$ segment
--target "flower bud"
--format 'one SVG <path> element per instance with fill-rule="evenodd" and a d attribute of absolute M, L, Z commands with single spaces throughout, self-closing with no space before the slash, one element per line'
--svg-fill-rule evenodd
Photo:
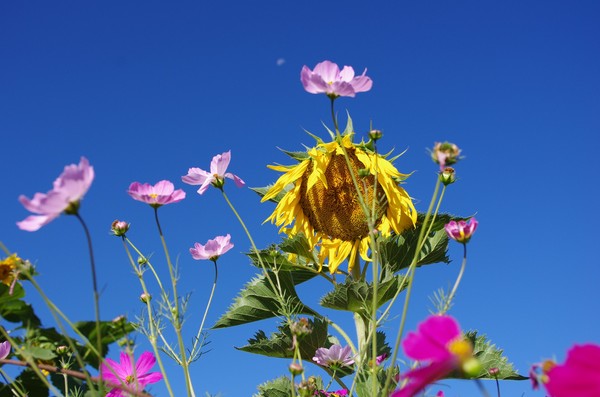
<path fill-rule="evenodd" d="M 440 182 L 441 182 L 446 186 L 455 182 L 456 178 L 455 176 L 455 172 L 454 168 L 450 167 L 445 167 L 443 171 L 439 173 Z"/>
<path fill-rule="evenodd" d="M 308 319 L 306 318 L 299 318 L 298 320 L 293 322 L 290 326 L 290 330 L 292 334 L 293 335 L 301 337 L 310 334 L 312 331 L 312 326 Z"/>
<path fill-rule="evenodd" d="M 111 230 L 114 236 L 124 236 L 129 229 L 130 225 L 129 223 L 125 222 L 126 221 L 115 220 L 111 225 Z"/>
<path fill-rule="evenodd" d="M 137 261 L 138 265 L 142 266 L 147 264 L 148 261 L 147 258 L 141 256 L 139 257 L 138 257 Z"/>
<path fill-rule="evenodd" d="M 299 375 L 303 373 L 303 368 L 301 364 L 297 363 L 293 363 L 289 365 L 289 370 L 292 375 L 295 376 Z"/>
<path fill-rule="evenodd" d="M 495 377 L 496 376 L 498 375 L 500 371 L 499 368 L 495 367 L 491 368 L 488 371 L 489 374 Z"/>
<path fill-rule="evenodd" d="M 442 142 L 436 142 L 433 149 L 431 153 L 432 160 L 436 163 L 440 165 L 440 170 L 442 170 L 447 166 L 451 165 L 455 163 L 460 159 L 460 155 L 461 149 L 456 145 L 452 143 L 448 142 L 440 143 Z"/>
<path fill-rule="evenodd" d="M 147 293 L 142 293 L 140 296 L 140 300 L 144 303 L 148 303 L 150 302 L 152 298 L 151 294 Z"/>
<path fill-rule="evenodd" d="M 362 178 L 368 177 L 370 175 L 370 171 L 367 169 L 359 169 L 358 172 L 358 176 Z"/>
<path fill-rule="evenodd" d="M 56 353 L 60 355 L 63 355 L 68 353 L 69 352 L 69 348 L 67 346 L 61 345 L 56 347 Z"/>
<path fill-rule="evenodd" d="M 369 131 L 369 138 L 374 141 L 376 141 L 382 138 L 382 132 L 381 130 L 373 129 Z"/>
<path fill-rule="evenodd" d="M 463 362 L 462 367 L 463 372 L 470 377 L 477 377 L 480 373 L 482 369 L 482 365 L 481 365 L 480 361 L 473 357 Z"/>

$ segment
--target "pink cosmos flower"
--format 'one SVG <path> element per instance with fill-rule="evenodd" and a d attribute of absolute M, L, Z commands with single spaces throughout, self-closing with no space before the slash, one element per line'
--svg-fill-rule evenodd
<path fill-rule="evenodd" d="M 317 364 L 327 367 L 334 367 L 349 366 L 355 363 L 352 357 L 352 352 L 350 346 L 343 347 L 339 345 L 335 344 L 328 348 L 318 348 L 313 359 Z"/>
<path fill-rule="evenodd" d="M 348 396 L 348 391 L 345 389 L 340 389 L 340 390 L 329 392 L 325 390 L 320 390 L 315 393 L 315 396 L 324 397 L 343 397 Z"/>
<path fill-rule="evenodd" d="M 156 361 L 154 355 L 150 352 L 144 352 L 139 358 L 134 367 L 129 354 L 122 352 L 120 355 L 120 362 L 118 363 L 110 359 L 106 359 L 101 368 L 102 377 L 107 384 L 111 386 L 121 386 L 126 385 L 130 390 L 137 391 L 143 391 L 146 385 L 160 381 L 163 377 L 160 372 L 148 372 L 154 365 Z M 105 397 L 127 397 L 130 395 L 125 391 L 118 388 L 113 388 Z"/>
<path fill-rule="evenodd" d="M 595 397 L 600 396 L 600 346 L 592 344 L 586 344 L 582 345 L 574 345 L 568 352 L 564 364 L 550 366 L 544 378 L 546 388 L 551 397 Z"/>
<path fill-rule="evenodd" d="M 452 221 L 445 225 L 445 229 L 449 237 L 461 243 L 467 243 L 470 239 L 477 228 L 478 224 L 477 220 L 473 216 L 468 222 L 468 223 L 462 220 L 458 222 Z"/>
<path fill-rule="evenodd" d="M 128 193 L 133 199 L 146 203 L 155 208 L 157 208 L 163 205 L 179 202 L 185 198 L 186 194 L 182 189 L 175 190 L 173 183 L 167 180 L 162 180 L 155 184 L 154 186 L 147 183 L 142 184 L 138 182 L 134 182 L 129 186 Z"/>
<path fill-rule="evenodd" d="M 192 185 L 201 185 L 197 192 L 202 195 L 207 190 L 211 184 L 220 189 L 224 186 L 224 178 L 228 178 L 233 180 L 238 188 L 245 186 L 245 182 L 236 175 L 226 172 L 231 159 L 231 152 L 227 151 L 219 155 L 214 156 L 211 162 L 210 169 L 210 173 L 199 168 L 194 167 L 188 169 L 188 174 L 182 177 L 182 182 Z"/>
<path fill-rule="evenodd" d="M 218 236 L 214 239 L 210 240 L 204 245 L 202 245 L 196 242 L 193 248 L 190 248 L 190 252 L 193 258 L 197 260 L 210 260 L 215 261 L 218 257 L 222 255 L 235 246 L 230 242 L 231 237 L 228 233 L 226 236 Z"/>
<path fill-rule="evenodd" d="M 72 214 L 76 214 L 80 201 L 88 190 L 94 178 L 94 170 L 85 157 L 81 157 L 79 164 L 72 164 L 65 167 L 63 173 L 54 181 L 52 190 L 47 193 L 35 193 L 34 197 L 30 199 L 23 195 L 18 198 L 21 203 L 28 211 L 39 215 L 31 215 L 22 221 L 16 223 L 20 229 L 28 231 L 36 231 L 56 218 L 63 212 Z"/>
<path fill-rule="evenodd" d="M 5 342 L 0 343 L 0 359 L 4 359 L 7 358 L 10 353 L 11 349 L 11 346 L 9 342 L 7 341 L 3 341 Z"/>
<path fill-rule="evenodd" d="M 429 362 L 429 364 L 409 371 L 400 377 L 406 381 L 403 387 L 393 393 L 391 397 L 413 397 L 428 385 L 444 377 L 454 370 L 459 368 L 462 361 L 472 355 L 472 348 L 470 344 L 462 339 L 460 328 L 456 320 L 449 316 L 434 316 L 429 317 L 418 326 L 418 331 L 409 333 L 403 342 L 403 347 L 406 355 L 415 360 Z"/>
<path fill-rule="evenodd" d="M 340 71 L 338 65 L 330 61 L 326 60 L 316 65 L 312 72 L 305 64 L 301 71 L 301 81 L 306 91 L 310 93 L 317 94 L 324 93 L 333 99 L 342 96 L 354 97 L 356 93 L 369 91 L 372 87 L 372 80 L 365 75 L 367 70 L 366 68 L 361 76 L 355 77 L 354 69 L 350 66 L 346 66 Z"/>

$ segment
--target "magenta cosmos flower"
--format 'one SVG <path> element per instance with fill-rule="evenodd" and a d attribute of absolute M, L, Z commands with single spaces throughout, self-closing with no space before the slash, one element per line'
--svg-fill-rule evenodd
<path fill-rule="evenodd" d="M 35 193 L 34 197 L 30 199 L 23 195 L 18 198 L 21 203 L 28 211 L 39 215 L 31 215 L 22 221 L 16 223 L 20 229 L 28 231 L 36 231 L 56 218 L 63 212 L 71 214 L 77 213 L 80 201 L 88 190 L 94 178 L 94 172 L 93 168 L 85 157 L 81 157 L 79 164 L 72 164 L 65 167 L 63 173 L 54 181 L 52 190 L 47 193 Z"/>
<path fill-rule="evenodd" d="M 172 182 L 165 180 L 163 180 L 153 185 L 146 183 L 142 184 L 138 182 L 134 182 L 129 186 L 128 193 L 133 199 L 146 203 L 155 208 L 157 208 L 163 205 L 179 202 L 185 198 L 186 194 L 182 189 L 175 190 Z"/>
<path fill-rule="evenodd" d="M 333 367 L 331 368 L 346 366 L 350 366 L 355 363 L 352 357 L 352 352 L 350 347 L 348 346 L 343 347 L 339 345 L 335 344 L 328 348 L 318 348 L 313 359 L 317 364 L 327 367 Z"/>
<path fill-rule="evenodd" d="M 391 397 L 411 397 L 418 393 L 428 385 L 444 377 L 454 370 L 459 369 L 461 364 L 472 356 L 472 345 L 463 339 L 459 325 L 452 317 L 435 315 L 428 318 L 420 324 L 416 332 L 410 332 L 402 343 L 405 353 L 409 358 L 423 362 L 428 362 L 428 364 L 409 371 L 400 377 L 401 382 L 406 380 L 402 388 L 393 393 Z"/>
<path fill-rule="evenodd" d="M 586 344 L 582 345 L 574 345 L 568 352 L 564 364 L 547 365 L 546 368 L 549 368 L 542 379 L 548 392 L 551 397 L 595 397 L 600 396 L 600 346 L 592 344 Z"/>
<path fill-rule="evenodd" d="M 122 352 L 120 355 L 120 362 L 118 363 L 110 359 L 105 360 L 101 367 L 101 372 L 103 380 L 110 386 L 126 386 L 133 391 L 143 391 L 146 385 L 158 382 L 164 378 L 160 372 L 149 372 L 156 362 L 154 355 L 150 352 L 146 352 L 142 353 L 134 367 L 129 354 Z M 129 397 L 127 392 L 119 388 L 113 388 L 105 397 Z"/>
<path fill-rule="evenodd" d="M 210 260 L 215 261 L 218 257 L 222 255 L 231 249 L 234 245 L 230 241 L 231 238 L 229 234 L 225 236 L 218 236 L 210 240 L 204 245 L 198 244 L 200 243 L 195 243 L 193 248 L 190 248 L 190 252 L 193 258 L 197 260 Z"/>
<path fill-rule="evenodd" d="M 310 70 L 306 65 L 301 69 L 301 81 L 306 91 L 310 93 L 317 94 L 324 93 L 333 99 L 342 96 L 354 97 L 356 93 L 369 91 L 372 87 L 372 80 L 365 75 L 367 70 L 366 68 L 362 75 L 355 77 L 354 68 L 345 65 L 340 72 L 338 65 L 330 61 L 326 60 L 316 65 L 314 69 Z"/>
<path fill-rule="evenodd" d="M 461 243 L 467 243 L 470 239 L 475 231 L 478 225 L 477 220 L 473 217 L 467 222 L 462 220 L 457 222 L 455 221 L 451 221 L 445 225 L 445 229 L 449 237 Z"/>
<path fill-rule="evenodd" d="M 214 156 L 211 162 L 210 169 L 210 173 L 199 168 L 194 167 L 188 169 L 188 174 L 182 177 L 182 182 L 192 185 L 201 185 L 197 192 L 202 195 L 207 190 L 211 184 L 220 189 L 224 186 L 224 178 L 232 179 L 239 188 L 245 186 L 245 182 L 236 175 L 226 172 L 231 159 L 231 152 L 227 151 L 219 155 Z"/>

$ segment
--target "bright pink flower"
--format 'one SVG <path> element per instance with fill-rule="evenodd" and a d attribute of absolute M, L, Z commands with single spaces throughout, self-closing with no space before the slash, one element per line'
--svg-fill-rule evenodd
<path fill-rule="evenodd" d="M 449 237 L 461 243 L 467 243 L 470 239 L 475 231 L 478 225 L 477 221 L 473 216 L 468 222 L 468 223 L 462 220 L 458 222 L 452 221 L 445 225 L 445 229 Z"/>
<path fill-rule="evenodd" d="M 129 186 L 128 193 L 133 199 L 146 203 L 155 208 L 157 208 L 163 205 L 179 202 L 185 198 L 186 194 L 182 189 L 175 190 L 172 182 L 166 180 L 162 180 L 155 184 L 154 186 L 147 183 L 142 184 L 138 182 L 134 182 Z"/>
<path fill-rule="evenodd" d="M 65 211 L 72 214 L 76 213 L 81 199 L 89 189 L 94 178 L 94 172 L 93 168 L 85 157 L 81 157 L 79 164 L 72 164 L 65 167 L 63 173 L 54 181 L 52 190 L 47 193 L 36 193 L 31 200 L 22 194 L 19 198 L 20 203 L 29 211 L 39 215 L 31 215 L 22 221 L 16 223 L 21 230 L 32 231 L 36 231 L 53 220 Z"/>
<path fill-rule="evenodd" d="M 369 91 L 372 87 L 372 80 L 365 75 L 367 70 L 366 68 L 361 76 L 355 77 L 354 69 L 350 66 L 346 66 L 340 71 L 338 65 L 330 61 L 326 60 L 316 65 L 312 71 L 305 65 L 301 71 L 301 81 L 306 91 L 310 93 L 317 94 L 324 93 L 333 98 L 343 96 L 354 97 L 356 93 Z"/>
<path fill-rule="evenodd" d="M 199 168 L 194 167 L 188 169 L 188 174 L 182 177 L 182 182 L 192 185 L 201 185 L 197 192 L 202 195 L 207 190 L 211 184 L 220 189 L 224 186 L 224 178 L 228 178 L 233 180 L 238 188 L 245 186 L 245 182 L 236 175 L 226 172 L 230 162 L 232 152 L 228 151 L 218 155 L 214 156 L 211 162 L 210 169 L 210 173 Z"/>
<path fill-rule="evenodd" d="M 391 397 L 413 397 L 428 385 L 444 377 L 454 370 L 459 368 L 463 359 L 470 357 L 472 352 L 470 344 L 462 339 L 460 328 L 456 320 L 449 316 L 441 316 L 435 315 L 428 318 L 418 326 L 418 331 L 409 333 L 403 342 L 403 347 L 406 355 L 415 360 L 429 362 L 429 364 L 412 370 L 401 376 L 400 382 L 406 382 L 401 389 L 393 393 Z"/>
<path fill-rule="evenodd" d="M 107 358 L 101 367 L 101 372 L 103 380 L 110 386 L 127 386 L 130 390 L 137 391 L 143 391 L 146 385 L 160 381 L 163 377 L 160 372 L 148 372 L 154 365 L 156 361 L 154 355 L 150 352 L 144 352 L 139 358 L 134 367 L 129 354 L 122 352 L 120 355 L 120 361 L 119 363 Z M 127 397 L 130 395 L 120 388 L 113 388 L 105 397 Z"/>
<path fill-rule="evenodd" d="M 345 389 L 340 389 L 340 390 L 329 392 L 325 390 L 320 390 L 316 392 L 315 391 L 315 396 L 322 397 L 344 397 L 348 396 L 348 391 Z"/>
<path fill-rule="evenodd" d="M 231 237 L 228 233 L 226 236 L 218 236 L 214 239 L 210 240 L 204 245 L 202 245 L 196 242 L 194 245 L 194 248 L 190 248 L 190 252 L 193 258 L 197 260 L 212 260 L 212 262 L 235 246 L 230 242 Z"/>
<path fill-rule="evenodd" d="M 596 397 L 600 396 L 600 345 L 586 344 L 584 345 L 574 345 L 568 352 L 564 364 L 552 366 L 546 374 L 547 376 L 546 388 L 551 397 Z"/>
<path fill-rule="evenodd" d="M 4 359 L 7 358 L 10 353 L 11 349 L 11 347 L 10 342 L 6 341 L 0 343 L 0 359 Z"/>
<path fill-rule="evenodd" d="M 352 352 L 350 347 L 348 346 L 343 347 L 339 345 L 335 344 L 328 348 L 318 348 L 313 359 L 317 364 L 327 367 L 344 366 L 349 366 L 355 363 L 352 357 Z"/>

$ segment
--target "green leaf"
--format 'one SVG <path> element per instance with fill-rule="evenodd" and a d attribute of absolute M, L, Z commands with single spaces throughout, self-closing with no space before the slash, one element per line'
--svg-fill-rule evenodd
<path fill-rule="evenodd" d="M 109 345 L 126 336 L 134 330 L 134 325 L 126 320 L 120 321 L 106 321 L 100 322 L 100 329 L 102 349 L 102 356 L 105 358 L 108 352 Z M 87 321 L 83 322 L 78 322 L 73 325 L 85 336 L 95 349 L 96 348 L 97 340 L 97 330 L 95 321 Z M 97 357 L 90 346 L 84 346 L 84 351 L 82 355 L 86 362 L 93 366 L 95 368 L 99 368 L 99 361 Z"/>
<path fill-rule="evenodd" d="M 293 358 L 292 337 L 288 324 L 284 323 L 278 327 L 278 331 L 267 337 L 264 331 L 260 330 L 255 334 L 254 338 L 248 340 L 248 344 L 236 349 L 251 353 L 280 358 Z M 316 351 L 319 347 L 329 347 L 331 344 L 328 339 L 328 327 L 326 321 L 319 319 L 309 320 L 312 333 L 297 338 L 301 356 L 305 360 L 311 360 Z"/>
<path fill-rule="evenodd" d="M 25 369 L 16 377 L 14 381 L 20 383 L 22 389 L 23 389 L 27 392 L 28 396 L 43 397 L 49 397 L 49 390 L 43 382 L 33 370 L 29 369 Z M 9 386 L 0 385 L 0 397 L 15 397 Z"/>
<path fill-rule="evenodd" d="M 49 361 L 57 357 L 55 353 L 51 349 L 45 348 L 38 346 L 23 346 L 22 354 L 31 358 L 45 361 Z"/>
<path fill-rule="evenodd" d="M 380 240 L 381 262 L 386 268 L 393 273 L 409 267 L 416 251 L 418 238 L 422 228 L 424 219 L 424 214 L 419 214 L 416 227 L 408 230 L 399 235 L 389 237 Z M 451 220 L 458 220 L 466 218 L 454 217 L 447 214 L 438 214 L 431 227 L 430 233 L 425 237 L 423 246 L 419 255 L 417 263 L 418 267 L 439 262 L 450 263 L 450 259 L 447 255 L 448 241 L 448 237 L 443 226 Z M 429 230 L 430 221 L 427 227 Z"/>
<path fill-rule="evenodd" d="M 508 362 L 508 358 L 503 355 L 503 351 L 490 342 L 485 335 L 477 335 L 477 331 L 469 331 L 464 335 L 472 342 L 474 349 L 474 355 L 480 362 L 483 368 L 477 376 L 479 378 L 509 380 L 525 380 L 530 378 L 520 375 L 514 368 L 512 363 Z M 489 374 L 489 370 L 496 367 L 499 371 L 497 375 L 493 376 Z"/>
<path fill-rule="evenodd" d="M 271 184 L 265 187 L 260 187 L 250 188 L 250 189 L 258 194 L 261 198 L 265 196 L 268 190 L 270 190 L 273 185 L 274 184 Z M 284 197 L 287 192 L 287 189 L 283 188 L 277 195 L 267 201 L 278 203 Z"/>
<path fill-rule="evenodd" d="M 290 271 L 306 271 L 310 273 L 314 276 L 318 273 L 317 265 L 314 263 L 316 259 L 306 238 L 301 232 L 292 237 L 285 237 L 279 245 L 273 244 L 267 248 L 260 250 L 258 253 L 254 252 L 246 253 L 255 267 L 262 269 L 263 265 L 267 269 L 275 271 L 279 270 Z M 288 259 L 290 254 L 296 255 L 296 260 L 292 262 Z"/>
<path fill-rule="evenodd" d="M 313 310 L 303 304 L 300 300 L 295 289 L 295 285 L 315 276 L 310 272 L 290 272 L 280 271 L 278 273 L 279 280 L 275 277 L 275 273 L 268 271 L 268 277 L 262 274 L 255 277 L 240 292 L 226 313 L 216 323 L 212 328 L 221 328 L 244 324 L 278 316 L 284 308 L 290 314 L 299 314 L 318 315 Z M 279 286 L 283 295 L 283 301 L 278 298 L 278 293 L 272 287 Z"/>
<path fill-rule="evenodd" d="M 25 292 L 23 288 L 19 283 L 15 283 L 12 291 L 10 291 L 10 287 L 0 283 L 0 316 L 10 322 L 17 323 L 21 323 L 23 328 L 32 328 L 39 327 L 41 323 L 40 319 L 36 316 L 32 306 L 21 299 L 25 297 Z"/>
<path fill-rule="evenodd" d="M 287 377 L 281 377 L 274 380 L 265 383 L 258 386 L 259 392 L 252 397 L 288 397 L 292 396 L 292 384 L 291 380 Z"/>
<path fill-rule="evenodd" d="M 329 292 L 321 299 L 320 304 L 324 307 L 339 310 L 343 310 L 367 316 L 372 312 L 372 302 L 374 294 L 374 289 L 373 284 L 365 281 L 356 281 L 349 278 L 342 284 L 336 284 L 333 290 Z M 408 283 L 401 284 L 405 276 L 399 275 L 394 276 L 389 274 L 378 284 L 377 303 L 378 308 L 393 297 L 397 291 L 405 289 Z"/>

